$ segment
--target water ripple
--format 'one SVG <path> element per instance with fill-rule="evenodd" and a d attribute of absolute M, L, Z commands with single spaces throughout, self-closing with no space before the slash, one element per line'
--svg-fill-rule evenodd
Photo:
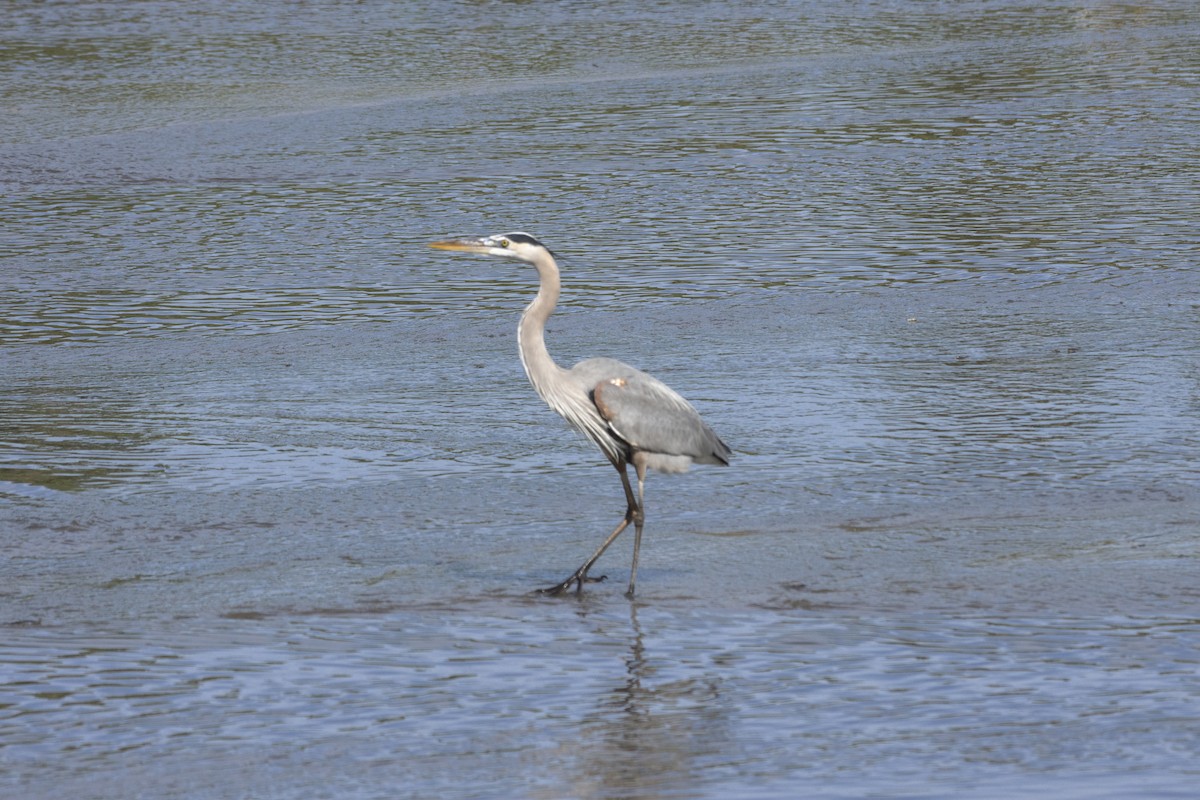
<path fill-rule="evenodd" d="M 405 614 L 347 626 L 332 618 L 317 626 L 262 623 L 144 641 L 126 635 L 82 636 L 46 631 L 17 632 L 3 647 L 5 705 L 0 718 L 6 761 L 20 775 L 40 783 L 65 752 L 80 766 L 131 753 L 178 765 L 198 742 L 229 755 L 248 742 L 270 750 L 301 743 L 320 752 L 348 739 L 366 746 L 387 772 L 404 776 L 423 792 L 481 778 L 469 764 L 451 776 L 439 772 L 449 753 L 484 753 L 484 772 L 497 756 L 536 768 L 547 789 L 602 776 L 611 785 L 669 790 L 687 785 L 692 770 L 736 762 L 738 774 L 805 775 L 837 780 L 852 771 L 868 784 L 884 785 L 895 768 L 931 757 L 946 781 L 958 779 L 967 763 L 978 781 L 1007 774 L 1014 766 L 1032 774 L 1068 770 L 1110 752 L 1109 770 L 1136 771 L 1155 767 L 1146 749 L 1162 746 L 1181 754 L 1200 745 L 1187 727 L 1197 696 L 1196 620 L 879 618 L 808 620 L 768 613 L 721 615 L 654 610 L 635 615 L 632 631 L 607 612 L 572 624 L 568 615 L 514 610 L 497 618 L 454 612 L 451 627 L 437 615 Z M 537 686 L 518 696 L 510 687 L 537 674 Z M 501 727 L 480 730 L 480 717 Z"/>

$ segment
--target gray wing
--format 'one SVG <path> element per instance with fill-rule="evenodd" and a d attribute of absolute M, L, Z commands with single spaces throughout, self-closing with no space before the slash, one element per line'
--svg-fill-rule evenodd
<path fill-rule="evenodd" d="M 655 378 L 618 362 L 612 362 L 625 368 L 616 374 L 598 380 L 592 388 L 592 397 L 598 411 L 612 432 L 638 450 L 665 455 L 690 457 L 695 463 L 728 464 L 732 452 L 683 397 Z"/>

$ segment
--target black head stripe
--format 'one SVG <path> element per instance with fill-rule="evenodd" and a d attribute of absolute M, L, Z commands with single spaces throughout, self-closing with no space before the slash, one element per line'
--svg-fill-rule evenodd
<path fill-rule="evenodd" d="M 530 244 L 536 247 L 546 247 L 546 251 L 550 253 L 554 258 L 558 258 L 551 249 L 534 238 L 527 233 L 506 233 L 503 237 L 511 242 L 518 242 L 521 244 Z"/>
<path fill-rule="evenodd" d="M 518 232 L 504 235 L 506 238 L 513 242 L 529 244 L 531 245 L 545 247 L 540 242 L 533 237 L 527 234 Z"/>

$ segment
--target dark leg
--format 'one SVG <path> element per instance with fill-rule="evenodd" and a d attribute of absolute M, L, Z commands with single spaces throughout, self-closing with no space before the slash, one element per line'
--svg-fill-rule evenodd
<path fill-rule="evenodd" d="M 634 511 L 633 521 L 635 525 L 635 537 L 631 570 L 630 580 L 626 594 L 627 598 L 633 598 L 635 591 L 635 586 L 644 518 L 644 482 L 646 471 L 645 459 L 639 458 L 640 454 L 635 454 L 633 459 L 637 475 L 638 485 L 637 505 Z"/>
<path fill-rule="evenodd" d="M 560 583 L 548 588 L 537 590 L 539 594 L 558 595 L 568 590 L 574 583 L 577 587 L 577 592 L 581 592 L 583 583 L 603 581 L 606 577 L 588 578 L 588 571 L 631 522 L 635 522 L 640 535 L 641 520 L 640 511 L 637 506 L 626 470 L 625 462 L 615 466 L 621 477 L 627 500 L 627 510 L 623 520 L 588 560 L 583 563 L 573 574 Z"/>

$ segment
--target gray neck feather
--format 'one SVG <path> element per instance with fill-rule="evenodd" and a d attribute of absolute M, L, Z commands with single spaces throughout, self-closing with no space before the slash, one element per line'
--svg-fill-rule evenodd
<path fill-rule="evenodd" d="M 556 306 L 560 292 L 559 271 L 553 258 L 547 251 L 534 262 L 540 276 L 540 287 L 537 295 L 524 311 L 518 327 L 518 342 L 521 359 L 526 372 L 537 393 L 555 411 L 562 416 L 574 427 L 596 443 L 614 465 L 624 465 L 627 451 L 610 434 L 586 390 L 573 381 L 569 372 L 559 367 L 550 356 L 544 341 L 544 325 Z"/>
<path fill-rule="evenodd" d="M 564 372 L 554 361 L 547 350 L 544 339 L 544 328 L 546 321 L 556 307 L 560 292 L 559 271 L 553 257 L 546 252 L 534 262 L 540 278 L 540 287 L 536 296 L 523 313 L 518 328 L 518 342 L 521 360 L 529 379 L 540 396 L 549 401 L 548 394 L 554 384 L 554 378 Z"/>

